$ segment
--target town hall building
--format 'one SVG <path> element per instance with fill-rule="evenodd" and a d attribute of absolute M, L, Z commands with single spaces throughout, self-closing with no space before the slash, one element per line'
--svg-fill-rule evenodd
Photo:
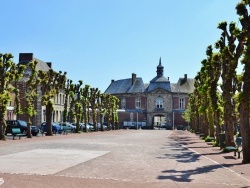
<path fill-rule="evenodd" d="M 133 72 L 131 78 L 118 80 L 112 80 L 111 83 L 104 93 L 109 94 L 116 96 L 120 100 L 118 113 L 119 123 L 120 127 L 132 126 L 141 127 L 151 128 L 168 126 L 172 127 L 185 126 L 189 124 L 183 119 L 182 115 L 186 108 L 188 103 L 189 98 L 189 94 L 193 92 L 194 88 L 194 79 L 188 78 L 186 73 L 184 77 L 179 79 L 177 83 L 171 83 L 169 79 L 164 76 L 164 65 L 163 67 L 160 59 L 157 67 L 156 76 L 148 83 L 143 82 L 142 78 L 138 77 Z"/>

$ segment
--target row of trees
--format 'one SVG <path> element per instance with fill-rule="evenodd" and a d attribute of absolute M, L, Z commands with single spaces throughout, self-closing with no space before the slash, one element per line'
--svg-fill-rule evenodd
<path fill-rule="evenodd" d="M 211 45 L 207 47 L 206 53 L 207 57 L 201 61 L 201 68 L 195 78 L 195 87 L 194 91 L 190 96 L 189 106 L 191 114 L 191 122 L 192 128 L 203 133 L 207 136 L 216 137 L 218 144 L 219 140 L 219 133 L 225 131 L 226 138 L 224 143 L 228 146 L 235 146 L 234 140 L 235 126 L 240 124 L 240 131 L 243 141 L 243 163 L 250 163 L 250 126 L 249 122 L 250 108 L 249 104 L 250 94 L 250 16 L 249 14 L 250 0 L 241 0 L 236 7 L 237 14 L 239 17 L 239 27 L 234 21 L 227 25 L 227 22 L 222 22 L 218 24 L 218 27 L 221 31 L 220 39 L 215 43 L 214 47 Z M 237 75 L 237 68 L 240 61 L 244 68 L 243 73 Z M 218 88 L 219 84 L 221 89 Z"/>
<path fill-rule="evenodd" d="M 7 111 L 7 107 L 11 98 L 11 93 L 15 93 L 15 107 L 14 112 L 19 119 L 19 115 L 25 113 L 28 117 L 27 138 L 32 138 L 30 129 L 32 117 L 37 114 L 35 103 L 39 96 L 41 95 L 41 101 L 46 109 L 46 120 L 48 128 L 47 135 L 52 136 L 53 135 L 52 128 L 52 118 L 55 95 L 62 91 L 65 93 L 65 99 L 63 117 L 63 121 L 73 121 L 77 123 L 76 131 L 80 132 L 80 127 L 79 123 L 84 121 L 86 125 L 91 115 L 95 129 L 98 130 L 97 125 L 97 119 L 102 120 L 104 115 L 106 116 L 107 122 L 110 129 L 118 129 L 118 117 L 116 111 L 118 107 L 118 99 L 112 95 L 102 94 L 98 88 L 92 88 L 88 85 L 82 87 L 83 83 L 81 80 L 78 84 L 74 84 L 73 81 L 66 78 L 66 72 L 62 73 L 61 71 L 57 72 L 52 69 L 46 72 L 40 70 L 36 70 L 37 61 L 30 62 L 27 66 L 20 64 L 16 64 L 12 61 L 13 57 L 11 54 L 0 54 L 0 140 L 5 140 L 5 131 L 6 125 L 4 117 Z M 21 107 L 20 102 L 20 93 L 19 84 L 24 82 L 26 90 L 24 99 L 26 103 L 24 107 Z M 28 67 L 31 73 L 27 80 L 22 79 L 24 72 Z M 70 106 L 68 106 L 68 99 L 70 102 Z M 86 131 L 88 131 L 87 126 L 86 127 Z"/>

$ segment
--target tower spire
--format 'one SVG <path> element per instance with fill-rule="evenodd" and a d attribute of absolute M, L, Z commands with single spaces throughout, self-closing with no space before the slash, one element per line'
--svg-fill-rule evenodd
<path fill-rule="evenodd" d="M 164 68 L 161 64 L 161 56 L 159 60 L 159 65 L 157 67 L 157 72 L 156 70 L 157 74 L 157 77 L 159 77 L 163 76 Z"/>

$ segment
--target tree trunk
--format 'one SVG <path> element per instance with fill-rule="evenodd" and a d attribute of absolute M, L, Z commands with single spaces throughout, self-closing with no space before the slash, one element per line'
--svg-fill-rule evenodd
<path fill-rule="evenodd" d="M 210 104 L 210 106 L 208 108 L 207 117 L 209 124 L 209 135 L 210 137 L 214 137 L 214 119 L 212 107 L 212 104 Z"/>
<path fill-rule="evenodd" d="M 194 119 L 193 128 L 192 129 L 196 131 L 194 132 L 200 132 L 199 127 L 199 114 L 195 115 Z"/>
<path fill-rule="evenodd" d="M 225 132 L 225 137 L 226 135 L 225 141 L 225 145 L 228 146 L 235 146 L 234 139 L 234 135 L 233 118 L 233 107 L 231 103 L 232 97 L 230 93 L 232 89 L 232 85 L 231 80 L 229 82 L 228 80 L 226 84 L 225 82 L 225 86 L 223 90 L 223 94 L 224 110 L 224 114 Z"/>
<path fill-rule="evenodd" d="M 250 64 L 249 59 L 246 63 L 245 61 L 245 71 L 243 76 L 243 80 L 244 86 L 243 84 L 242 99 L 241 97 L 242 100 L 240 104 L 240 125 L 242 140 L 243 159 L 242 163 L 250 163 L 250 133 L 249 118 L 250 108 L 249 104 L 250 92 Z M 245 53 L 248 54 L 250 53 L 250 44 L 248 44 L 247 49 Z"/>
<path fill-rule="evenodd" d="M 243 155 L 243 159 L 242 163 L 250 163 L 250 136 L 249 119 L 249 113 L 247 109 L 248 109 L 248 100 L 247 102 L 244 98 L 240 106 L 240 124 L 242 140 L 242 147 Z"/>
<path fill-rule="evenodd" d="M 215 114 L 215 118 L 216 132 L 216 136 L 215 134 L 216 139 L 216 143 L 219 144 L 219 134 L 220 134 L 222 129 L 221 128 L 219 121 L 219 118 L 220 116 L 218 111 L 216 111 Z"/>
<path fill-rule="evenodd" d="M 6 123 L 3 116 L 0 114 L 0 140 L 6 140 L 5 132 L 6 124 Z"/>
<path fill-rule="evenodd" d="M 49 101 L 48 104 L 46 106 L 46 117 L 47 131 L 46 136 L 53 136 L 52 127 L 52 120 L 53 106 Z"/>
<path fill-rule="evenodd" d="M 31 129 L 31 121 L 29 116 L 27 124 L 27 138 L 32 138 Z"/>

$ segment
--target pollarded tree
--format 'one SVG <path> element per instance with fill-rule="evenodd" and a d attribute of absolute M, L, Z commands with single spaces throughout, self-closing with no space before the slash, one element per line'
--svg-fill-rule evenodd
<path fill-rule="evenodd" d="M 209 135 L 208 126 L 209 125 L 207 116 L 208 102 L 208 98 L 207 94 L 208 86 L 206 82 L 206 81 L 208 75 L 207 74 L 206 66 L 207 60 L 204 60 L 200 63 L 202 63 L 202 65 L 201 69 L 199 73 L 195 78 L 196 81 L 200 81 L 197 83 L 199 83 L 197 88 L 200 96 L 199 101 L 200 105 L 198 110 L 200 115 L 200 119 L 201 131 L 204 135 L 205 137 Z"/>
<path fill-rule="evenodd" d="M 53 100 L 55 96 L 60 90 L 64 88 L 66 81 L 66 72 L 62 73 L 60 70 L 58 73 L 56 72 L 52 69 L 48 70 L 50 71 L 45 72 L 40 70 L 38 73 L 39 78 L 41 79 L 41 84 L 40 82 L 41 87 L 42 97 L 42 104 L 45 105 L 46 111 L 46 115 L 47 131 L 46 135 L 49 136 L 53 136 L 52 127 L 52 118 L 53 110 L 54 100 Z"/>
<path fill-rule="evenodd" d="M 106 94 L 102 94 L 100 92 L 97 100 L 97 104 L 98 108 L 99 116 L 101 127 L 101 131 L 104 131 L 103 122 L 103 118 L 105 114 L 105 112 L 104 99 Z"/>
<path fill-rule="evenodd" d="M 222 95 L 224 110 L 224 121 L 225 125 L 226 137 L 225 144 L 228 146 L 234 146 L 234 125 L 235 117 L 233 116 L 234 112 L 234 108 L 232 102 L 234 93 L 233 92 L 233 82 L 235 79 L 235 74 L 238 63 L 244 49 L 244 34 L 240 30 L 240 29 L 236 27 L 236 23 L 231 22 L 229 26 L 229 30 L 227 30 L 227 22 L 222 22 L 218 24 L 218 28 L 222 30 L 221 39 L 217 41 L 215 46 L 219 49 L 221 58 L 222 74 L 221 73 L 222 82 L 221 87 L 222 91 Z"/>
<path fill-rule="evenodd" d="M 35 105 L 35 101 L 36 101 L 38 96 L 37 92 L 37 88 L 40 82 L 40 80 L 37 75 L 36 66 L 38 62 L 37 61 L 33 61 L 29 63 L 28 66 L 31 70 L 31 75 L 30 75 L 28 80 L 26 83 L 26 88 L 25 99 L 26 103 L 25 110 L 24 110 L 28 117 L 27 128 L 27 136 L 28 138 L 32 138 L 31 130 L 31 126 L 32 122 L 31 123 L 31 118 L 37 114 L 36 108 Z"/>
<path fill-rule="evenodd" d="M 87 124 L 89 120 L 88 117 L 89 101 L 90 94 L 89 90 L 90 86 L 89 85 L 85 85 L 85 87 L 81 89 L 81 93 L 82 97 L 81 100 L 83 116 L 82 116 L 84 121 L 85 127 L 85 132 L 88 132 Z"/>
<path fill-rule="evenodd" d="M 218 119 L 219 118 L 218 113 L 218 98 L 217 94 L 218 88 L 217 90 L 218 85 L 218 81 L 220 77 L 221 73 L 221 69 L 220 58 L 218 53 L 213 53 L 213 49 L 211 45 L 207 47 L 206 56 L 207 54 L 206 68 L 207 76 L 206 83 L 208 87 L 207 89 L 208 103 L 207 114 L 209 123 L 210 131 L 210 137 L 214 137 L 214 125 L 217 125 L 217 138 L 219 133 L 218 131 L 220 127 Z"/>
<path fill-rule="evenodd" d="M 19 64 L 17 65 L 17 69 L 13 70 L 13 73 L 14 77 L 13 82 L 12 82 L 14 87 L 13 89 L 14 95 L 15 93 L 14 112 L 16 115 L 16 119 L 19 119 L 20 114 L 23 114 L 23 111 L 21 107 L 20 98 L 20 91 L 19 87 L 24 87 L 24 82 L 20 82 L 20 80 L 23 76 L 23 72 L 25 68 L 25 65 Z M 21 83 L 21 86 L 20 85 Z"/>
<path fill-rule="evenodd" d="M 113 120 L 114 127 L 117 131 L 119 128 L 119 123 L 118 114 L 117 110 L 119 109 L 119 104 L 118 106 L 119 100 L 117 97 L 113 96 L 112 105 L 113 117 L 114 115 Z"/>
<path fill-rule="evenodd" d="M 194 87 L 195 85 L 194 90 L 192 94 L 190 94 L 189 101 L 190 106 L 191 110 L 191 128 L 196 132 L 200 132 L 200 126 L 199 122 L 200 118 L 198 117 L 200 117 L 198 109 L 199 103 L 199 93 L 197 87 L 196 89 L 197 85 L 197 81 L 195 79 Z"/>
<path fill-rule="evenodd" d="M 7 105 L 8 105 L 11 98 L 10 92 L 12 92 L 10 85 L 15 79 L 15 78 L 19 77 L 20 78 L 23 74 L 25 67 L 25 66 L 20 65 L 19 67 L 13 62 L 13 58 L 12 54 L 0 54 L 0 140 L 5 140 L 5 134 L 4 134 L 6 126 L 6 123 L 4 118 L 7 111 Z"/>
<path fill-rule="evenodd" d="M 245 49 L 243 55 L 242 61 L 241 61 L 244 66 L 244 71 L 242 79 L 243 86 L 242 91 L 239 95 L 239 106 L 240 122 L 242 141 L 243 159 L 242 163 L 250 163 L 250 125 L 249 121 L 250 115 L 250 106 L 249 102 L 250 96 L 250 17 L 248 9 L 250 8 L 250 1 L 248 0 L 243 0 L 239 3 L 238 3 L 236 7 L 237 13 L 240 17 L 240 22 L 242 26 L 242 32 L 244 36 L 241 43 L 243 43 L 244 41 Z"/>
<path fill-rule="evenodd" d="M 101 91 L 97 88 L 90 88 L 90 96 L 89 100 L 91 107 L 92 111 L 92 115 L 93 125 L 95 130 L 98 131 L 97 120 L 97 102 L 100 92 Z"/>
<path fill-rule="evenodd" d="M 63 100 L 64 104 L 63 117 L 63 122 L 66 122 L 68 119 L 68 103 L 69 103 L 68 101 L 69 99 L 70 85 L 72 85 L 72 82 L 74 81 L 67 79 L 67 82 L 64 89 L 64 102 Z"/>
<path fill-rule="evenodd" d="M 78 84 L 74 84 L 73 88 L 74 89 L 69 92 L 69 95 L 71 99 L 72 105 L 73 103 L 72 107 L 73 107 L 72 109 L 74 110 L 74 114 L 76 122 L 76 133 L 80 132 L 80 122 L 82 114 L 82 110 L 81 99 L 82 98 L 81 93 L 81 87 L 83 83 L 82 79 L 81 81 L 80 79 Z"/>
<path fill-rule="evenodd" d="M 105 111 L 105 114 L 107 118 L 107 125 L 109 130 L 112 129 L 114 130 L 115 128 L 115 123 L 116 125 L 115 118 L 115 114 L 118 107 L 117 106 L 119 99 L 116 97 L 109 94 L 106 94 L 104 98 L 103 103 Z M 118 123 L 118 118 L 117 121 Z"/>
<path fill-rule="evenodd" d="M 110 101 L 111 95 L 109 94 L 104 94 L 102 99 L 103 109 L 103 114 L 105 114 L 106 119 L 107 123 L 107 127 L 109 131 L 111 128 L 111 112 Z"/>

